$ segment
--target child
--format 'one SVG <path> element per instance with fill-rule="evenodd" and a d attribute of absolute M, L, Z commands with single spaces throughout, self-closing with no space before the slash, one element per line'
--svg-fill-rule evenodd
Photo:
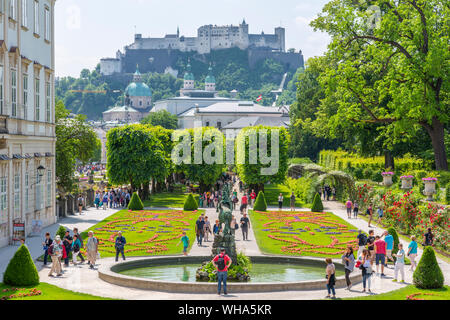
<path fill-rule="evenodd" d="M 178 246 L 182 241 L 183 243 L 183 252 L 184 256 L 187 256 L 187 250 L 189 246 L 189 239 L 186 235 L 186 232 L 183 231 L 183 237 L 181 237 L 180 242 L 176 245 Z"/>
<path fill-rule="evenodd" d="M 397 259 L 396 263 L 395 264 L 394 277 L 393 282 L 397 282 L 398 271 L 400 271 L 402 278 L 401 283 L 404 283 L 404 265 L 405 251 L 403 250 L 403 246 L 400 242 L 398 245 L 398 250 L 397 254 L 393 254 Z"/>

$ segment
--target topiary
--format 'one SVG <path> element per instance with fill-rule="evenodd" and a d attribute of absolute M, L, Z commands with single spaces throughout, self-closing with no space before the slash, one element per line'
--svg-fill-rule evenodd
<path fill-rule="evenodd" d="M 312 212 L 323 212 L 323 206 L 320 195 L 317 192 L 314 197 L 313 202 L 311 209 Z"/>
<path fill-rule="evenodd" d="M 418 288 L 425 289 L 435 289 L 442 288 L 444 283 L 444 277 L 436 259 L 435 252 L 431 246 L 425 246 L 422 256 L 413 275 L 413 281 L 414 285 Z"/>
<path fill-rule="evenodd" d="M 191 192 L 187 197 L 184 204 L 184 211 L 194 211 L 198 209 L 198 204 L 196 200 L 194 198 Z"/>
<path fill-rule="evenodd" d="M 134 192 L 129 203 L 128 208 L 130 210 L 136 211 L 143 210 L 144 206 L 137 192 Z"/>
<path fill-rule="evenodd" d="M 64 226 L 60 225 L 57 231 L 56 232 L 55 236 L 58 235 L 60 236 L 61 240 L 63 239 L 65 235 L 66 229 Z"/>
<path fill-rule="evenodd" d="M 445 196 L 446 204 L 450 204 L 450 181 L 446 186 L 446 192 Z"/>
<path fill-rule="evenodd" d="M 394 241 L 393 242 L 393 246 L 392 253 L 396 253 L 398 250 L 399 239 L 398 234 L 395 229 L 396 228 L 391 227 L 387 230 L 389 234 L 390 235 L 392 236 Z M 394 258 L 394 261 L 396 261 L 396 257 L 392 257 Z"/>
<path fill-rule="evenodd" d="M 264 193 L 263 191 L 260 191 L 255 201 L 255 203 L 253 209 L 257 211 L 266 211 L 267 209 L 267 204 Z"/>
<path fill-rule="evenodd" d="M 4 274 L 3 281 L 6 284 L 16 286 L 33 286 L 39 284 L 39 276 L 35 265 L 30 254 L 28 249 L 25 245 L 21 245 L 14 255 L 10 261 Z"/>

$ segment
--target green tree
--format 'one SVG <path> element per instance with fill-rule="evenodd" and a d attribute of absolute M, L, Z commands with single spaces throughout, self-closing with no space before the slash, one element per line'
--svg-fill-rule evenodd
<path fill-rule="evenodd" d="M 194 211 L 198 209 L 198 204 L 196 200 L 194 198 L 191 192 L 186 199 L 184 205 L 184 211 Z"/>
<path fill-rule="evenodd" d="M 323 206 L 320 195 L 317 192 L 314 197 L 311 209 L 312 212 L 322 212 L 324 208 L 323 207 Z"/>
<path fill-rule="evenodd" d="M 258 195 L 255 201 L 254 207 L 253 209 L 257 211 L 266 211 L 267 209 L 267 204 L 264 193 L 263 191 L 259 191 Z"/>
<path fill-rule="evenodd" d="M 143 210 L 144 206 L 137 192 L 133 192 L 132 196 L 129 203 L 128 208 L 129 210 L 136 211 Z"/>
<path fill-rule="evenodd" d="M 444 126 L 449 123 L 449 81 L 450 70 L 448 45 L 450 30 L 449 20 L 450 8 L 442 0 L 432 0 L 392 1 L 378 0 L 363 2 L 348 0 L 333 0 L 324 6 L 322 14 L 311 23 L 314 29 L 330 33 L 332 40 L 327 55 L 334 61 L 321 76 L 321 82 L 326 88 L 326 96 L 332 96 L 337 107 L 337 113 L 328 121 L 333 123 L 348 121 L 356 126 L 367 123 L 382 124 L 385 136 L 391 135 L 394 139 L 402 139 L 416 131 L 418 127 L 423 127 L 430 136 L 435 156 L 435 165 L 438 170 L 448 170 L 448 166 L 444 140 Z M 378 22 L 376 13 L 378 8 L 381 14 Z"/>
<path fill-rule="evenodd" d="M 39 284 L 39 276 L 35 265 L 27 247 L 25 245 L 21 245 L 12 258 L 9 263 L 4 274 L 3 278 L 3 282 L 8 285 L 17 286 L 31 286 Z"/>
<path fill-rule="evenodd" d="M 56 175 L 58 188 L 61 194 L 68 193 L 72 191 L 74 187 L 74 175 L 76 160 L 86 163 L 93 158 L 96 145 L 98 139 L 94 131 L 86 122 L 86 117 L 82 115 L 78 115 L 73 118 L 69 117 L 69 112 L 65 107 L 61 100 L 56 102 L 55 113 L 55 119 L 56 125 L 55 129 L 56 135 Z"/>
<path fill-rule="evenodd" d="M 436 259 L 435 252 L 431 246 L 425 246 L 422 256 L 418 264 L 416 269 L 413 274 L 413 282 L 416 287 L 423 289 L 435 289 L 442 288 L 444 283 L 444 277 L 442 272 Z"/>
<path fill-rule="evenodd" d="M 149 182 L 152 178 L 159 178 L 167 175 L 168 169 L 168 163 L 164 152 L 164 148 L 161 142 L 153 131 L 145 125 L 136 124 L 111 129 L 107 134 L 107 173 L 110 183 L 115 184 L 130 184 L 133 190 L 137 190 L 141 185 L 148 186 Z"/>
<path fill-rule="evenodd" d="M 165 110 L 159 110 L 161 111 L 153 112 L 149 113 L 149 115 L 142 119 L 141 122 L 143 124 L 149 124 L 155 126 L 160 126 L 166 129 L 177 129 L 178 123 L 178 117 Z"/>
<path fill-rule="evenodd" d="M 236 154 L 237 164 L 236 166 L 238 174 L 241 180 L 257 192 L 264 190 L 264 184 L 268 182 L 275 183 L 281 183 L 285 181 L 289 164 L 288 153 L 288 147 L 290 140 L 290 136 L 285 128 L 279 127 L 255 126 L 257 127 L 248 127 L 241 130 L 236 140 Z M 267 150 L 267 154 L 264 154 L 264 149 L 259 146 L 264 145 L 263 136 L 266 131 Z M 278 134 L 277 145 L 272 145 L 272 135 Z M 262 157 L 268 157 L 274 160 L 278 160 L 278 165 L 272 161 L 265 161 Z M 254 136 L 255 144 L 251 144 L 250 141 Z M 242 157 L 243 162 L 238 158 Z"/>

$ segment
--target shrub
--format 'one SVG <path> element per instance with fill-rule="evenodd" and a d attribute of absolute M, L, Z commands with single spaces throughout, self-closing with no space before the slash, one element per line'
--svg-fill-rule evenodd
<path fill-rule="evenodd" d="M 10 261 L 4 274 L 3 282 L 6 284 L 16 286 L 33 286 L 39 284 L 39 276 L 35 265 L 30 254 L 28 249 L 25 245 L 21 245 L 14 255 Z"/>
<path fill-rule="evenodd" d="M 442 288 L 444 283 L 444 277 L 436 259 L 435 253 L 431 246 L 427 246 L 424 250 L 421 258 L 415 271 L 413 275 L 413 282 L 417 288 L 426 289 L 435 289 Z"/>
<path fill-rule="evenodd" d="M 59 227 L 55 235 L 55 236 L 58 235 L 60 236 L 61 240 L 63 239 L 65 235 L 66 229 L 65 227 L 61 225 L 60 227 L 59 225 Z"/>
<path fill-rule="evenodd" d="M 130 210 L 136 211 L 143 210 L 144 206 L 137 192 L 134 192 L 129 203 L 128 208 Z"/>
<path fill-rule="evenodd" d="M 392 235 L 392 236 L 394 240 L 392 253 L 396 253 L 398 250 L 399 239 L 397 231 L 392 227 L 391 227 L 387 230 L 390 235 Z M 395 260 L 396 260 L 395 256 L 394 259 Z"/>
<path fill-rule="evenodd" d="M 449 182 L 446 186 L 446 192 L 445 196 L 446 204 L 450 204 L 450 184 Z"/>
<path fill-rule="evenodd" d="M 184 204 L 184 211 L 194 211 L 198 209 L 198 204 L 191 193 L 187 196 L 187 197 Z"/>
<path fill-rule="evenodd" d="M 311 209 L 312 212 L 322 212 L 323 210 L 323 206 L 320 195 L 317 192 L 316 195 L 315 195 Z"/>
<path fill-rule="evenodd" d="M 258 194 L 257 199 L 256 197 L 255 203 L 253 209 L 257 211 L 266 211 L 267 209 L 267 203 L 265 197 L 264 192 L 260 191 Z"/>

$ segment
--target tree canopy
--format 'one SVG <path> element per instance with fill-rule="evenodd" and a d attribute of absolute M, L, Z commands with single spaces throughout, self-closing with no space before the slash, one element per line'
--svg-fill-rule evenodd
<path fill-rule="evenodd" d="M 150 112 L 149 115 L 142 119 L 141 122 L 143 124 L 149 124 L 155 126 L 160 126 L 166 129 L 177 129 L 178 125 L 178 117 L 165 110 L 159 110 L 161 111 L 154 112 Z"/>

